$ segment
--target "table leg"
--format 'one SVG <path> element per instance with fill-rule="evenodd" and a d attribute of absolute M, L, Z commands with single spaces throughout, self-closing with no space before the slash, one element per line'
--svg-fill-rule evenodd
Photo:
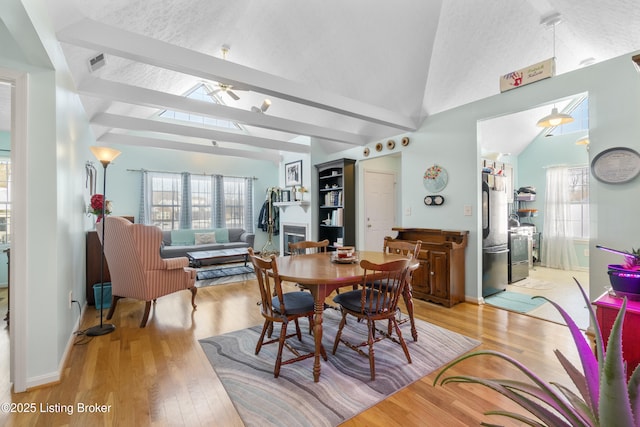
<path fill-rule="evenodd" d="M 322 350 L 323 320 L 324 302 L 326 291 L 319 287 L 315 289 L 314 296 L 315 301 L 314 306 L 314 333 L 315 351 L 313 372 L 314 378 L 314 382 L 318 382 L 320 377 L 321 368 L 320 361 Z"/>
<path fill-rule="evenodd" d="M 403 291 L 403 297 L 407 310 L 411 325 L 411 333 L 414 341 L 418 341 L 418 337 L 417 330 L 415 325 L 414 316 L 414 310 L 412 298 L 412 292 L 411 287 L 408 283 Z"/>

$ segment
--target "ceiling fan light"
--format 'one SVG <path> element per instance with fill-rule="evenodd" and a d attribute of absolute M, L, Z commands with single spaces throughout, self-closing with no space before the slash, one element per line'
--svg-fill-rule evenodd
<path fill-rule="evenodd" d="M 542 127 L 553 127 L 572 122 L 574 121 L 573 117 L 568 114 L 559 113 L 557 108 L 555 106 L 552 110 L 551 114 L 546 116 L 542 118 L 537 122 L 537 126 Z"/>

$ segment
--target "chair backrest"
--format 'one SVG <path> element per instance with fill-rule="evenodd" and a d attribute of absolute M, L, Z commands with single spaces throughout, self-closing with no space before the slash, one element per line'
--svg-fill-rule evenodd
<path fill-rule="evenodd" d="M 365 259 L 360 262 L 360 266 L 365 270 L 363 283 L 367 284 L 361 288 L 362 293 L 361 300 L 361 313 L 377 314 L 382 316 L 391 315 L 396 311 L 398 300 L 402 293 L 407 282 L 406 280 L 411 260 L 407 258 L 380 264 L 373 263 Z"/>
<path fill-rule="evenodd" d="M 249 257 L 253 265 L 261 296 L 261 312 L 264 317 L 270 319 L 278 319 L 282 317 L 278 312 L 274 311 L 272 300 L 273 296 L 277 296 L 280 304 L 281 312 L 286 312 L 286 308 L 284 302 L 282 287 L 277 265 L 275 254 L 271 254 L 267 259 L 257 256 L 254 252 L 253 248 L 248 248 Z"/>
<path fill-rule="evenodd" d="M 409 241 L 392 239 L 394 238 L 388 236 L 384 238 L 384 244 L 383 251 L 385 252 L 404 255 L 405 256 L 415 258 L 419 254 L 421 247 L 421 241 L 419 240 L 414 243 Z"/>
<path fill-rule="evenodd" d="M 300 255 L 308 253 L 325 253 L 329 244 L 329 240 L 326 239 L 318 242 L 312 241 L 289 242 L 289 251 L 291 255 Z"/>

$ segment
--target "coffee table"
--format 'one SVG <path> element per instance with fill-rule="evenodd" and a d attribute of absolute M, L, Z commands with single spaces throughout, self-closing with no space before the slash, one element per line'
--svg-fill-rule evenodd
<path fill-rule="evenodd" d="M 202 266 L 202 262 L 217 259 L 229 258 L 244 255 L 244 264 L 246 267 L 248 260 L 248 253 L 247 248 L 233 248 L 231 249 L 225 249 L 202 251 L 187 252 L 187 256 L 191 267 L 198 268 Z"/>

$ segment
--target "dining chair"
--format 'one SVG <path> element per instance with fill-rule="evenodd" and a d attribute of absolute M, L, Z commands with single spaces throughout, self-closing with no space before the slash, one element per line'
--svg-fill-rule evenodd
<path fill-rule="evenodd" d="M 412 363 L 408 348 L 400 330 L 396 317 L 396 310 L 399 299 L 406 285 L 406 277 L 412 261 L 408 258 L 380 264 L 376 264 L 364 259 L 359 264 L 364 270 L 363 284 L 359 285 L 358 289 L 342 293 L 334 297 L 333 301 L 340 305 L 342 316 L 332 351 L 334 355 L 341 342 L 351 349 L 361 354 L 366 354 L 369 360 L 371 380 L 375 380 L 375 370 L 374 343 L 387 338 L 401 345 L 408 362 Z M 342 337 L 342 333 L 346 323 L 348 314 L 354 317 L 359 321 L 352 324 L 358 327 L 361 321 L 366 321 L 367 327 L 367 340 L 355 344 Z M 384 321 L 389 322 L 390 326 L 388 331 L 376 329 L 375 321 Z M 368 347 L 368 353 L 363 352 L 360 347 Z M 394 330 L 398 338 L 393 337 Z"/>
<path fill-rule="evenodd" d="M 248 248 L 249 256 L 253 265 L 259 287 L 261 298 L 260 304 L 261 313 L 265 320 L 254 354 L 258 355 L 263 345 L 278 342 L 278 348 L 274 370 L 274 378 L 279 376 L 281 366 L 303 360 L 314 356 L 314 346 L 309 353 L 301 353 L 289 344 L 287 340 L 295 336 L 301 342 L 302 336 L 298 322 L 299 318 L 307 317 L 312 331 L 314 311 L 314 297 L 308 292 L 283 292 L 282 283 L 278 273 L 277 258 L 273 253 L 269 258 L 265 259 L 255 255 L 253 248 Z M 279 337 L 271 339 L 274 323 L 279 323 L 281 327 Z M 281 360 L 284 346 L 296 356 L 289 359 Z M 292 320 L 295 326 L 295 332 L 287 333 L 288 325 Z M 325 350 L 321 347 L 321 353 L 324 360 L 328 360 Z"/>
<path fill-rule="evenodd" d="M 408 318 L 402 318 L 401 311 L 398 306 L 398 323 L 403 324 L 410 320 L 412 334 L 414 341 L 417 341 L 417 335 L 415 327 L 415 322 L 413 310 L 412 289 L 412 282 L 413 274 L 419 266 L 417 259 L 422 243 L 420 239 L 415 242 L 403 240 L 397 240 L 387 235 L 384 239 L 383 251 L 388 253 L 399 254 L 414 259 L 415 263 L 414 268 L 410 269 L 407 275 L 407 285 L 404 291 L 403 297 L 407 310 Z"/>
<path fill-rule="evenodd" d="M 325 239 L 317 242 L 315 241 L 308 241 L 308 240 L 296 242 L 289 242 L 288 247 L 290 256 L 294 256 L 299 255 L 317 253 L 326 253 L 329 243 L 329 239 Z M 302 290 L 308 289 L 303 284 L 297 283 L 296 285 Z"/>

